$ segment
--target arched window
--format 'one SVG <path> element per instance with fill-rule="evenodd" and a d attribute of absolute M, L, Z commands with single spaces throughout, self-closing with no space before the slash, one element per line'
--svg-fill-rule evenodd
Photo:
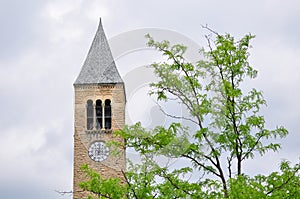
<path fill-rule="evenodd" d="M 111 101 L 108 99 L 106 99 L 105 102 L 105 112 L 104 110 L 105 116 L 105 129 L 111 129 Z"/>
<path fill-rule="evenodd" d="M 101 100 L 97 100 L 96 103 L 96 128 L 97 130 L 102 129 L 103 125 L 103 121 L 102 108 L 102 102 Z"/>
<path fill-rule="evenodd" d="M 88 100 L 87 103 L 86 110 L 87 108 L 87 130 L 92 130 L 93 128 L 93 121 L 94 123 L 93 117 L 94 113 L 93 108 L 93 102 L 92 100 Z"/>

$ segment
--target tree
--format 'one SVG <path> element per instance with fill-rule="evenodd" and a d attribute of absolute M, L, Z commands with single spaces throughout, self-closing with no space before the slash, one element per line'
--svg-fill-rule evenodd
<path fill-rule="evenodd" d="M 185 59 L 186 46 L 180 45 L 172 45 L 167 41 L 158 42 L 148 35 L 148 45 L 158 50 L 168 59 L 164 62 L 152 64 L 155 74 L 159 77 L 159 81 L 151 84 L 152 89 L 149 94 L 156 95 L 158 100 L 168 101 L 170 97 L 178 99 L 180 103 L 186 107 L 191 117 L 181 118 L 193 124 L 193 128 L 174 122 L 169 127 L 158 126 L 151 130 L 144 129 L 139 122 L 132 126 L 127 126 L 116 134 L 126 139 L 126 147 L 133 147 L 140 155 L 142 160 L 140 164 L 129 163 L 128 171 L 124 171 L 125 183 L 114 179 L 103 179 L 85 166 L 84 169 L 91 179 L 81 184 L 82 188 L 98 194 L 99 198 L 116 198 L 117 193 L 119 198 L 272 198 L 300 198 L 300 189 L 299 164 L 292 166 L 286 161 L 281 162 L 280 172 L 274 172 L 267 176 L 259 175 L 252 177 L 243 172 L 243 165 L 246 160 L 252 159 L 257 155 L 263 156 L 266 152 L 279 150 L 280 144 L 272 141 L 278 138 L 283 138 L 289 133 L 286 129 L 280 126 L 273 129 L 266 129 L 264 116 L 259 111 L 266 103 L 261 92 L 253 88 L 247 90 L 243 84 L 244 81 L 254 79 L 257 75 L 257 71 L 248 62 L 250 42 L 255 36 L 248 34 L 239 40 L 235 40 L 230 34 L 221 35 L 204 26 L 211 33 L 206 36 L 208 48 L 200 51 L 204 58 L 194 65 Z M 188 160 L 191 164 L 184 167 L 172 169 L 165 165 L 157 164 L 157 157 L 179 158 Z M 197 180 L 189 180 L 187 176 L 196 171 L 200 174 Z"/>

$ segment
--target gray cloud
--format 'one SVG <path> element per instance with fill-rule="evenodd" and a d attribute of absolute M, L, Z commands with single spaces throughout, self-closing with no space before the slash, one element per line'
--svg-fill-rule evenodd
<path fill-rule="evenodd" d="M 19 1 L 15 0 L 9 1 L 2 0 L 0 3 L 0 21 L 1 31 L 0 44 L 1 42 L 0 51 L 1 51 L 0 58 L 2 60 L 14 58 L 15 59 L 20 56 L 25 50 L 35 42 L 35 37 L 37 37 L 38 29 L 39 11 L 43 5 L 42 1 Z"/>
<path fill-rule="evenodd" d="M 111 38 L 124 32 L 151 27 L 175 31 L 192 39 L 201 45 L 206 46 L 205 40 L 203 36 L 206 32 L 201 28 L 201 24 L 208 24 L 217 31 L 222 33 L 229 32 L 234 35 L 241 36 L 249 32 L 258 35 L 253 42 L 252 54 L 250 61 L 260 72 L 257 80 L 250 84 L 263 90 L 269 105 L 263 111 L 270 127 L 274 127 L 278 124 L 284 124 L 291 133 L 283 142 L 283 150 L 279 153 L 271 154 L 265 158 L 254 160 L 247 169 L 251 171 L 260 169 L 257 165 L 263 161 L 268 162 L 272 161 L 272 165 L 266 164 L 269 168 L 262 168 L 265 172 L 277 168 L 281 158 L 286 157 L 294 162 L 298 160 L 299 144 L 298 146 L 300 124 L 297 120 L 300 116 L 299 96 L 298 92 L 300 83 L 298 55 L 300 51 L 299 42 L 299 1 L 290 1 L 284 4 L 279 1 L 253 1 L 249 4 L 239 1 L 201 1 L 191 0 L 183 2 L 179 1 L 117 1 L 113 2 L 92 0 L 88 2 L 81 0 L 27 1 L 1 1 L 0 3 L 0 23 L 1 27 L 0 40 L 0 136 L 0 163 L 0 198 L 27 198 L 58 198 L 62 197 L 54 192 L 54 189 L 70 191 L 72 187 L 73 113 L 73 89 L 72 85 L 82 65 L 96 30 L 99 18 L 101 15 L 107 37 Z M 126 62 L 126 55 L 122 57 L 119 67 L 132 67 L 125 64 L 144 65 L 150 63 L 150 58 L 145 62 L 142 56 L 134 55 Z"/>

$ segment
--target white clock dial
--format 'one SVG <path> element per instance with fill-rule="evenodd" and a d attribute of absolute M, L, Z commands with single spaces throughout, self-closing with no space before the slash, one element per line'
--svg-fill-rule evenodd
<path fill-rule="evenodd" d="M 90 147 L 89 146 L 88 154 L 91 159 L 97 162 L 101 162 L 108 158 L 109 154 L 109 147 L 106 146 L 105 142 L 101 141 L 97 141 L 93 143 L 92 143 Z"/>

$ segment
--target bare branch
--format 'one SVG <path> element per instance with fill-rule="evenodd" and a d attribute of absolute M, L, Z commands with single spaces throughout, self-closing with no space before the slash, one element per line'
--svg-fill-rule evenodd
<path fill-rule="evenodd" d="M 212 173 L 218 177 L 221 177 L 220 174 L 219 174 L 215 171 L 210 168 L 197 160 L 195 158 L 185 154 L 181 155 L 181 156 L 191 160 L 191 161 L 195 163 L 199 166 L 203 168 L 207 171 L 211 172 Z"/>
<path fill-rule="evenodd" d="M 254 147 L 249 148 L 247 152 L 246 152 L 242 158 L 243 161 L 253 150 L 254 152 L 255 147 L 256 147 L 260 140 L 263 136 L 264 135 L 260 135 L 257 139 L 254 145 L 252 146 Z"/>
<path fill-rule="evenodd" d="M 206 26 L 202 25 L 201 26 L 201 27 L 208 30 L 214 34 L 218 36 L 220 36 L 219 33 L 218 33 L 207 26 L 209 25 L 207 24 L 204 25 Z"/>
<path fill-rule="evenodd" d="M 231 167 L 232 166 L 233 154 L 231 154 L 230 157 L 227 157 L 228 166 L 229 178 L 233 177 L 232 176 L 232 172 Z"/>
<path fill-rule="evenodd" d="M 181 116 L 177 116 L 169 114 L 164 111 L 161 106 L 158 102 L 154 102 L 159 106 L 160 111 L 167 116 L 175 119 L 183 119 L 188 121 L 193 122 L 193 123 L 198 125 L 199 124 L 195 121 L 189 118 L 188 118 Z"/>

